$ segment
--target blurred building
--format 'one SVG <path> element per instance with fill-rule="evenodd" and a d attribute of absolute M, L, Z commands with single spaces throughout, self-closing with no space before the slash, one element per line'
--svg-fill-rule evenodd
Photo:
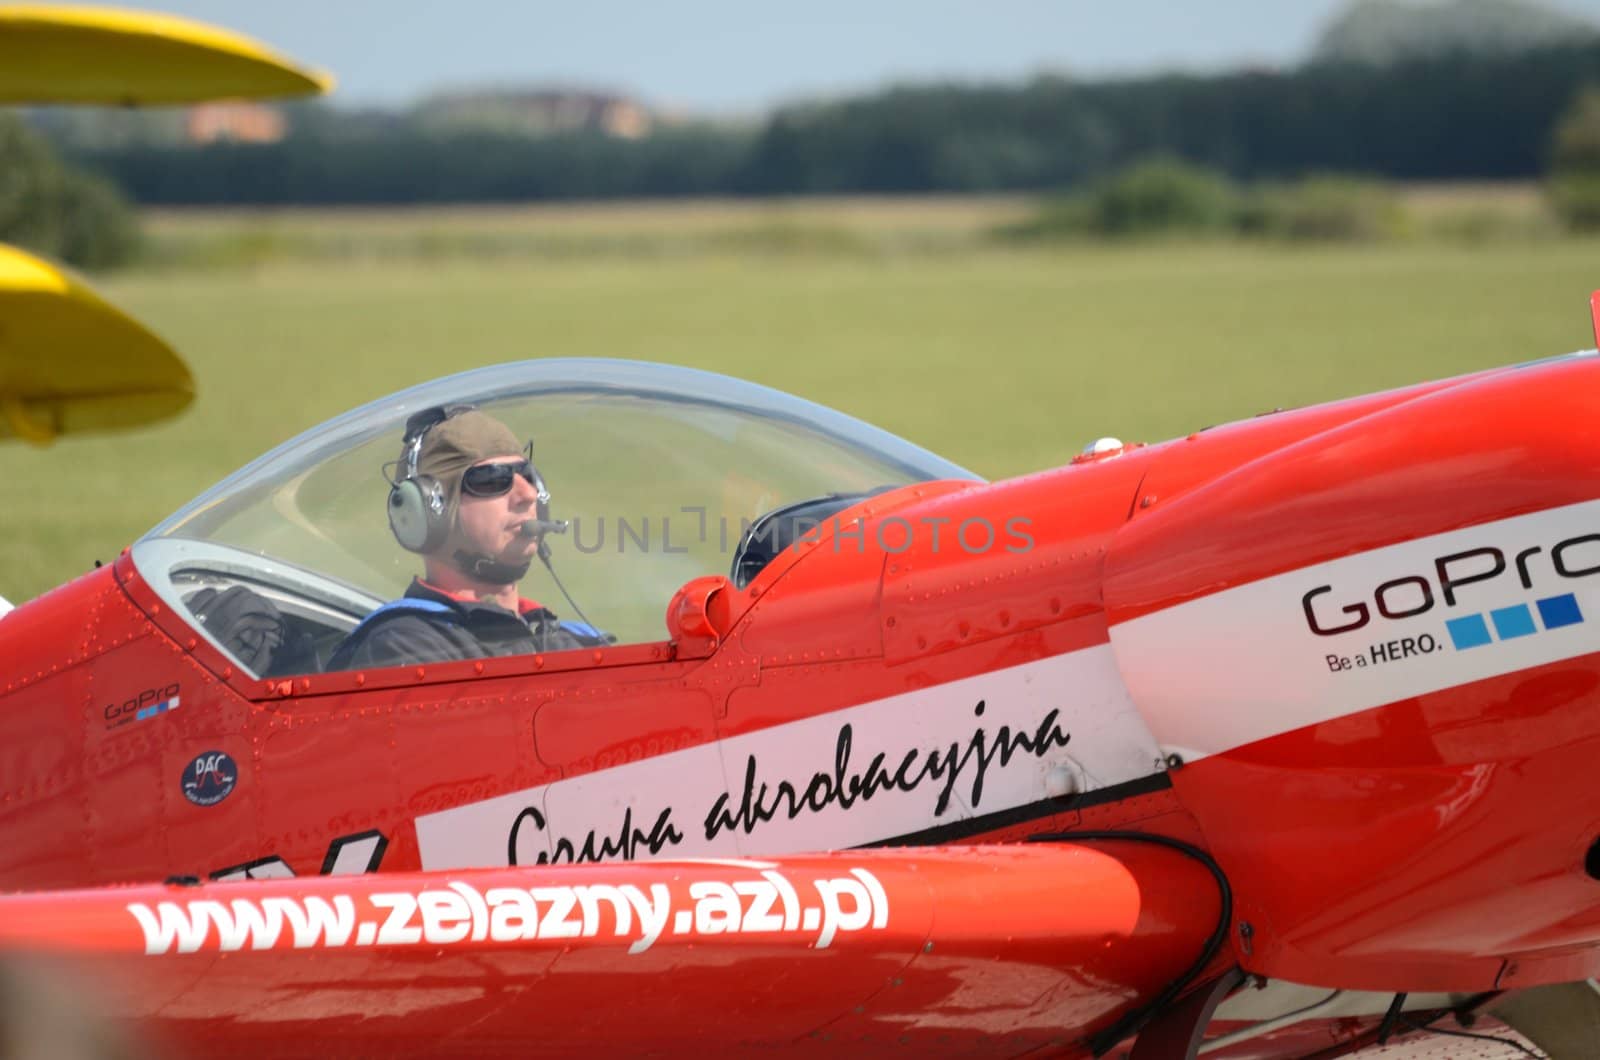
<path fill-rule="evenodd" d="M 185 139 L 191 143 L 203 144 L 221 141 L 244 143 L 275 143 L 281 141 L 288 132 L 288 121 L 279 110 L 270 106 L 245 102 L 228 102 L 203 104 L 188 109 L 185 121 Z"/>
<path fill-rule="evenodd" d="M 424 126 L 439 129 L 469 129 L 515 135 L 537 136 L 586 130 L 624 139 L 636 139 L 649 135 L 655 122 L 651 112 L 641 103 L 617 94 L 563 89 L 489 90 L 436 95 L 417 106 L 415 117 Z"/>

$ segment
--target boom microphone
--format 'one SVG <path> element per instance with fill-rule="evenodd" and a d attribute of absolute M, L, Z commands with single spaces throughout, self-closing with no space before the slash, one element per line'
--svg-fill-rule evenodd
<path fill-rule="evenodd" d="M 521 536 L 530 538 L 542 536 L 546 534 L 564 534 L 568 532 L 570 523 L 566 520 L 531 519 L 521 525 L 519 532 Z"/>

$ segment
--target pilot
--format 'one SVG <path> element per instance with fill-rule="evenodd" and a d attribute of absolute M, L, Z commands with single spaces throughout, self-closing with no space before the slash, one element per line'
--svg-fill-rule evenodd
<path fill-rule="evenodd" d="M 584 624 L 559 621 L 551 611 L 519 595 L 517 587 L 543 546 L 543 534 L 555 525 L 546 520 L 549 495 L 531 459 L 531 443 L 525 445 L 500 421 L 470 406 L 425 409 L 408 419 L 400 459 L 392 467 L 389 522 L 400 545 L 423 556 L 424 575 L 414 579 L 402 598 L 376 609 L 339 645 L 325 669 L 342 670 L 557 651 L 606 644 L 612 639 Z"/>

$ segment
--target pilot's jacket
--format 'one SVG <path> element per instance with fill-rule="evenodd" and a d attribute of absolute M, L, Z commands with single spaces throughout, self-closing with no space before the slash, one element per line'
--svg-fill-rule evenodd
<path fill-rule="evenodd" d="M 492 603 L 459 600 L 415 578 L 402 599 L 375 610 L 340 644 L 324 669 L 331 671 L 396 666 L 487 657 L 542 653 L 604 645 L 611 639 L 585 624 L 559 621 L 553 613 L 532 601 L 521 599 L 518 615 Z"/>

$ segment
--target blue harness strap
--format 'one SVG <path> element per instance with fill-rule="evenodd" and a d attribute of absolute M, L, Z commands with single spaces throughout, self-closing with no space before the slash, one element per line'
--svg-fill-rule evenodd
<path fill-rule="evenodd" d="M 363 631 L 376 621 L 400 613 L 428 613 L 442 616 L 451 621 L 460 621 L 457 613 L 448 605 L 434 601 L 407 597 L 403 597 L 380 606 L 367 614 L 348 636 L 352 637 Z"/>

